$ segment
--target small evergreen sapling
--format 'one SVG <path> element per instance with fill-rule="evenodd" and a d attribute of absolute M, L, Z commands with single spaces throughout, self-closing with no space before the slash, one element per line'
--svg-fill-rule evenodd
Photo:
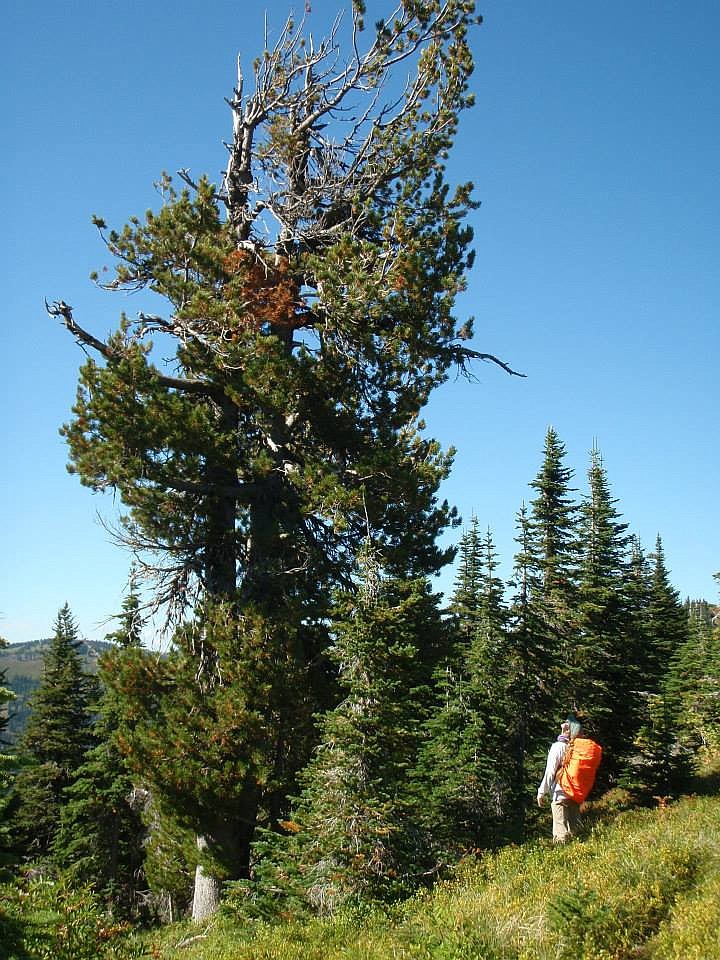
<path fill-rule="evenodd" d="M 58 831 L 52 840 L 52 853 L 55 861 L 78 886 L 91 885 L 95 893 L 106 901 L 115 912 L 128 915 L 138 911 L 138 891 L 144 887 L 142 869 L 145 832 L 139 811 L 133 803 L 134 786 L 125 761 L 117 746 L 116 735 L 121 722 L 122 703 L 108 681 L 115 673 L 117 661 L 127 649 L 139 649 L 141 628 L 138 596 L 132 592 L 124 602 L 119 629 L 105 638 L 118 644 L 115 651 L 100 659 L 101 694 L 94 711 L 92 728 L 95 745 L 89 750 L 66 790 Z"/>
<path fill-rule="evenodd" d="M 307 901 L 317 913 L 330 913 L 345 904 L 367 899 L 391 897 L 413 889 L 419 883 L 430 852 L 422 832 L 417 797 L 412 790 L 412 775 L 417 762 L 425 718 L 430 710 L 430 684 L 443 633 L 436 598 L 424 580 L 381 579 L 368 594 L 367 567 L 365 589 L 358 597 L 348 593 L 339 605 L 331 657 L 337 665 L 342 701 L 321 720 L 319 746 L 301 778 L 302 791 L 284 828 L 291 833 L 284 845 L 289 864 L 281 868 L 295 891 L 302 890 Z"/>
<path fill-rule="evenodd" d="M 79 647 L 78 629 L 69 607 L 66 603 L 58 614 L 50 647 L 45 655 L 42 681 L 33 698 L 30 718 L 17 752 L 25 765 L 16 778 L 13 790 L 16 805 L 12 824 L 17 842 L 26 857 L 42 860 L 50 855 L 63 807 L 67 802 L 66 788 L 72 784 L 93 740 L 91 725 L 92 711 L 97 689 L 96 681 L 84 672 Z"/>

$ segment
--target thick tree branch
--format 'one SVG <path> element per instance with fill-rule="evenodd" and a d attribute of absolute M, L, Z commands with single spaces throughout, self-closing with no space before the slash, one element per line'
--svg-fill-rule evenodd
<path fill-rule="evenodd" d="M 83 349 L 89 346 L 110 362 L 116 361 L 119 357 L 106 343 L 98 339 L 79 326 L 74 320 L 71 306 L 61 300 L 55 301 L 51 304 L 45 299 L 46 310 L 51 317 L 61 317 L 64 325 L 71 334 L 75 337 L 76 341 Z"/>
<path fill-rule="evenodd" d="M 112 348 L 106 343 L 100 340 L 81 327 L 74 319 L 71 306 L 61 300 L 49 304 L 46 298 L 45 306 L 49 315 L 53 317 L 60 317 L 63 324 L 75 338 L 77 343 L 83 348 L 90 347 L 111 363 L 117 363 L 122 357 L 121 352 Z M 168 376 L 156 370 L 155 373 L 159 383 L 165 387 L 178 390 L 183 392 L 197 394 L 212 399 L 218 400 L 224 397 L 222 391 L 216 386 L 206 381 L 200 380 L 193 380 Z"/>
<path fill-rule="evenodd" d="M 511 368 L 508 364 L 491 354 L 477 351 L 464 347 L 458 347 L 457 352 L 460 365 L 464 367 L 467 360 L 479 360 L 494 363 L 510 375 L 525 378 L 528 376 Z"/>
<path fill-rule="evenodd" d="M 169 476 L 166 471 L 158 477 L 152 467 L 147 466 L 146 474 L 142 479 L 158 486 L 197 496 L 212 496 L 248 503 L 262 491 L 262 487 L 255 483 L 243 481 L 236 485 L 228 486 L 206 482 L 200 482 L 186 481 L 176 476 Z"/>

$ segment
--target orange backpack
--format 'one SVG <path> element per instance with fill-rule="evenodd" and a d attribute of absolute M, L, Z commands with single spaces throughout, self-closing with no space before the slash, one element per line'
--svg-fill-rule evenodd
<path fill-rule="evenodd" d="M 593 787 L 596 773 L 602 757 L 602 749 L 599 744 L 589 739 L 578 737 L 571 741 L 564 756 L 562 765 L 557 778 L 557 783 L 565 794 L 572 800 L 578 803 L 584 802 Z"/>

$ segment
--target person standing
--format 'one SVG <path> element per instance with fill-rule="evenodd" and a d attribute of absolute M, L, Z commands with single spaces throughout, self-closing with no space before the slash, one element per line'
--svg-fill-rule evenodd
<path fill-rule="evenodd" d="M 551 800 L 553 842 L 564 843 L 577 834 L 580 810 L 580 804 L 568 796 L 562 789 L 557 781 L 569 743 L 581 732 L 581 726 L 577 721 L 569 719 L 562 723 L 559 736 L 548 752 L 545 774 L 538 788 L 537 797 L 538 806 L 542 807 L 548 795 Z"/>

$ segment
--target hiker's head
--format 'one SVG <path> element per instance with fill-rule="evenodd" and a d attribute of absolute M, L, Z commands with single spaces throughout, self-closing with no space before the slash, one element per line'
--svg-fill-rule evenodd
<path fill-rule="evenodd" d="M 582 725 L 576 718 L 571 717 L 565 722 L 568 727 L 568 737 L 572 740 L 579 736 L 582 732 Z"/>

